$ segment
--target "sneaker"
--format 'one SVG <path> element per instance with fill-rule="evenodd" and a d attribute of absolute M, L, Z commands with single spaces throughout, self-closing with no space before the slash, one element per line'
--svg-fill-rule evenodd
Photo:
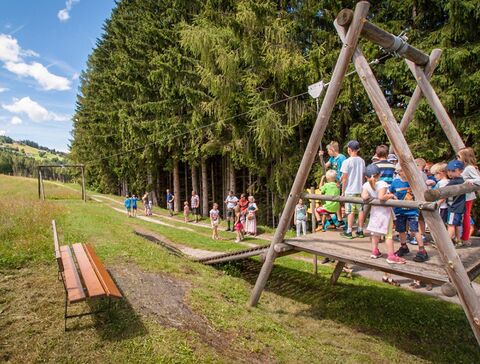
<path fill-rule="evenodd" d="M 327 257 L 325 257 L 321 262 L 321 264 L 326 264 L 330 262 L 330 259 Z"/>
<path fill-rule="evenodd" d="M 415 237 L 411 238 L 413 239 L 407 240 L 407 241 L 409 244 L 414 245 L 418 245 L 418 242 L 417 242 Z"/>
<path fill-rule="evenodd" d="M 391 256 L 387 257 L 386 261 L 390 264 L 405 264 L 406 262 L 406 260 L 396 255 Z"/>
<path fill-rule="evenodd" d="M 396 256 L 401 257 L 409 253 L 410 252 L 408 246 L 406 245 L 401 245 L 401 246 L 395 253 Z"/>
<path fill-rule="evenodd" d="M 458 239 L 453 239 L 452 241 L 454 245 L 455 248 L 459 248 L 463 247 L 463 242 L 461 241 L 456 240 Z"/>
<path fill-rule="evenodd" d="M 318 226 L 315 230 L 315 232 L 318 232 L 322 230 L 322 225 L 318 225 Z"/>
<path fill-rule="evenodd" d="M 358 238 L 364 238 L 365 236 L 363 231 L 357 231 L 356 236 Z"/>
<path fill-rule="evenodd" d="M 429 258 L 428 253 L 424 250 L 420 251 L 418 251 L 416 255 L 413 259 L 413 261 L 418 262 L 425 262 L 429 260 Z"/>
<path fill-rule="evenodd" d="M 377 259 L 381 257 L 382 255 L 382 253 L 377 249 L 373 251 L 372 252 L 370 256 L 370 258 L 375 259 Z"/>
<path fill-rule="evenodd" d="M 352 239 L 354 238 L 351 232 L 342 232 L 344 233 L 339 234 L 343 237 L 348 239 Z"/>

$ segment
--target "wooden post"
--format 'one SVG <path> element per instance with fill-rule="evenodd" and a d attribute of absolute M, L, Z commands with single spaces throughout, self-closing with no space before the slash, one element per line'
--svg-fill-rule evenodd
<path fill-rule="evenodd" d="M 338 261 L 335 267 L 330 279 L 330 283 L 331 285 L 335 285 L 339 278 L 345 266 L 345 262 L 339 261 Z"/>
<path fill-rule="evenodd" d="M 465 147 L 464 143 L 439 98 L 426 76 L 424 71 L 417 65 L 410 61 L 406 60 L 407 64 L 410 69 L 429 104 L 434 112 L 440 124 L 452 146 L 455 151 L 456 152 Z"/>
<path fill-rule="evenodd" d="M 315 254 L 313 257 L 313 263 L 314 271 L 314 275 L 318 275 L 318 256 Z"/>
<path fill-rule="evenodd" d="M 311 214 L 312 214 L 311 219 L 312 233 L 314 233 L 316 228 L 316 222 L 315 209 L 316 201 L 312 199 L 311 200 L 310 204 Z M 310 189 L 310 193 L 313 194 L 315 193 L 315 188 L 312 186 Z"/>
<path fill-rule="evenodd" d="M 289 225 L 290 220 L 312 166 L 325 130 L 329 120 L 352 56 L 358 42 L 359 37 L 369 9 L 370 4 L 365 1 L 359 1 L 356 6 L 353 20 L 349 31 L 348 31 L 346 44 L 341 50 L 328 88 L 326 92 L 322 106 L 317 116 L 315 124 L 296 176 L 276 230 L 265 261 L 260 272 L 250 298 L 249 305 L 253 306 L 257 304 L 261 294 L 264 289 L 269 276 L 273 267 L 273 263 L 277 255 L 274 248 L 276 244 L 282 242 Z"/>
<path fill-rule="evenodd" d="M 40 200 L 41 198 L 41 190 L 40 179 L 41 167 L 38 167 L 38 173 L 37 177 L 38 183 L 38 196 Z"/>
<path fill-rule="evenodd" d="M 43 177 L 41 169 L 39 171 L 40 190 L 41 192 L 41 199 L 44 200 L 45 200 L 45 193 L 44 188 Z"/>
<path fill-rule="evenodd" d="M 404 135 L 414 117 L 415 112 L 420 101 L 422 96 L 421 88 L 417 85 L 413 94 L 405 111 L 400 124 L 400 129 Z M 441 55 L 442 51 L 439 49 L 434 49 L 431 53 L 429 58 L 429 62 L 425 68 L 425 73 L 429 80 L 438 64 L 438 61 Z M 393 153 L 393 147 L 391 144 L 389 153 Z"/>
<path fill-rule="evenodd" d="M 352 57 L 356 69 L 378 116 L 396 152 L 416 199 L 422 199 L 427 188 L 420 172 L 416 166 L 413 156 L 383 93 L 361 50 L 357 49 Z M 430 229 L 450 280 L 454 284 L 466 315 L 477 340 L 480 345 L 480 304 L 469 278 L 461 261 L 457 254 L 438 211 L 424 211 L 423 215 Z M 344 38 L 345 31 L 341 28 L 337 27 L 340 37 Z M 431 90 L 421 87 L 425 95 Z"/>
<path fill-rule="evenodd" d="M 84 166 L 82 166 L 81 169 L 82 188 L 82 198 L 85 203 L 87 200 L 86 188 L 85 183 L 85 179 Z"/>

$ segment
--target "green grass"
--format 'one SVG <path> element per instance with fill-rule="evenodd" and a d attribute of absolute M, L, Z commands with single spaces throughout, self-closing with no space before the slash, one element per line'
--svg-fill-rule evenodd
<path fill-rule="evenodd" d="M 133 234 L 136 225 L 155 231 L 172 241 L 197 248 L 224 251 L 239 247 L 229 241 L 215 242 L 203 236 L 201 232 L 189 232 L 128 218 L 107 206 L 94 202 L 84 203 L 77 199 L 37 201 L 35 180 L 0 176 L 0 200 L 3 204 L 0 228 L 0 361 L 19 363 L 36 362 L 169 363 L 260 362 L 301 363 L 307 362 L 384 363 L 444 362 L 471 363 L 480 361 L 478 347 L 462 310 L 459 306 L 357 277 L 351 280 L 340 278 L 338 286 L 332 287 L 327 282 L 332 269 L 320 265 L 317 278 L 311 274 L 312 264 L 286 257 L 278 259 L 258 307 L 248 308 L 246 303 L 261 266 L 260 262 L 253 259 L 216 268 L 204 266 L 170 254 L 161 247 Z M 182 281 L 188 287 L 185 298 L 190 310 L 203 319 L 217 336 L 213 341 L 199 331 L 165 325 L 152 316 L 135 310 L 130 296 L 106 317 L 86 317 L 71 324 L 75 329 L 63 334 L 63 295 L 61 283 L 57 281 L 50 227 L 51 218 L 56 218 L 61 242 L 91 242 L 108 268 L 130 267 L 157 274 L 159 279 Z"/>

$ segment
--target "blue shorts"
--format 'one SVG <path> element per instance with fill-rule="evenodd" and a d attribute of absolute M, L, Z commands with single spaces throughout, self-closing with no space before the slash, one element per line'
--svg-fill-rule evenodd
<path fill-rule="evenodd" d="M 462 214 L 450 212 L 448 214 L 447 220 L 447 224 L 449 225 L 458 226 L 462 226 L 463 222 L 463 214 Z"/>
<path fill-rule="evenodd" d="M 439 211 L 441 217 L 443 222 L 446 224 L 448 219 L 448 209 L 446 208 L 441 208 Z"/>
<path fill-rule="evenodd" d="M 406 232 L 407 230 L 407 222 L 409 227 L 410 232 L 414 232 L 414 233 L 419 231 L 418 224 L 418 216 L 396 215 L 395 225 L 396 229 L 397 232 L 402 233 Z"/>

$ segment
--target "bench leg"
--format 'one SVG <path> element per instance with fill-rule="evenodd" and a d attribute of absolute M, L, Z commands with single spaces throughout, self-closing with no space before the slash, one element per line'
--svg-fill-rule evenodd
<path fill-rule="evenodd" d="M 67 329 L 67 323 L 68 313 L 67 315 L 68 303 L 67 292 L 65 292 L 65 297 L 64 314 L 64 330 L 66 333 Z"/>
<path fill-rule="evenodd" d="M 331 285 L 335 285 L 339 278 L 345 265 L 345 262 L 338 261 L 335 267 L 330 279 L 330 283 Z"/>

